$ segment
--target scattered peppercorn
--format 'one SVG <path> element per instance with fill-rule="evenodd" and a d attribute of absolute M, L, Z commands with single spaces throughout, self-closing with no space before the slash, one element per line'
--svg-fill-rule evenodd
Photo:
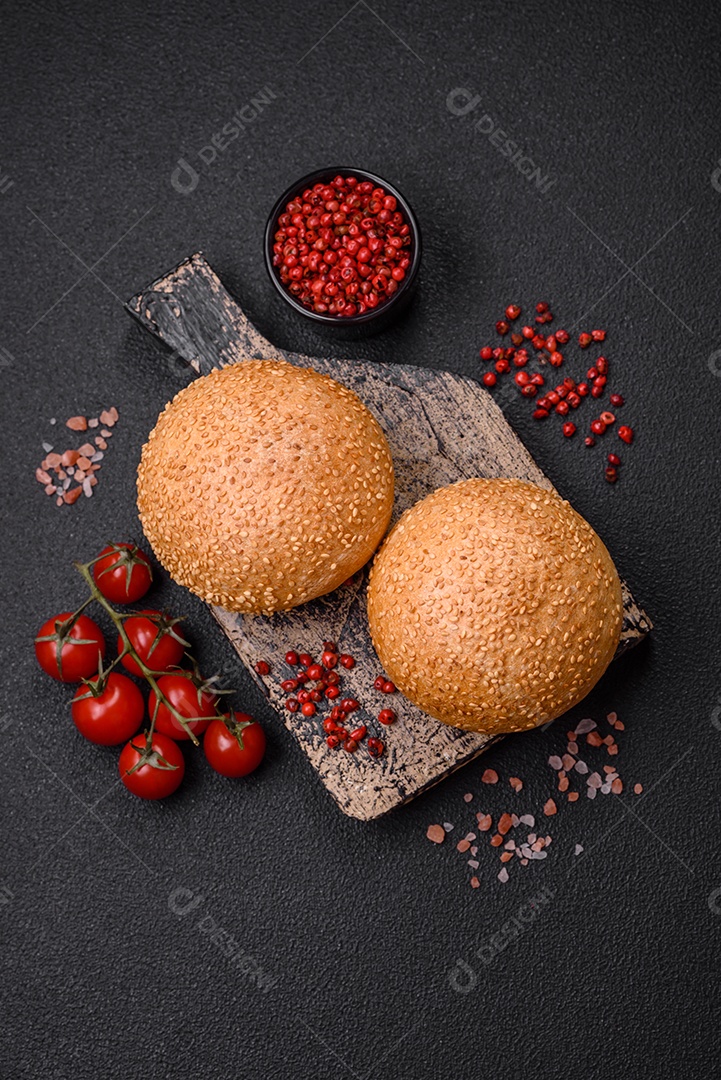
<path fill-rule="evenodd" d="M 544 386 L 544 376 L 538 371 L 525 370 L 534 356 L 537 363 L 559 368 L 565 363 L 565 357 L 558 347 L 570 343 L 570 333 L 563 328 L 545 336 L 529 325 L 525 325 L 511 336 L 515 348 L 484 347 L 479 351 L 482 358 L 495 360 L 494 371 L 487 372 L 480 378 L 490 390 L 497 386 L 500 378 L 513 369 L 514 380 L 521 395 L 534 402 L 533 418 L 538 421 L 547 420 L 553 411 L 564 419 L 571 409 L 576 410 L 582 406 L 584 398 L 601 399 L 606 393 L 610 366 L 608 358 L 602 355 L 588 368 L 585 380 L 577 383 L 570 377 L 565 378 L 561 385 L 539 397 L 538 390 Z M 601 329 L 581 332 L 578 337 L 579 348 L 586 349 L 593 343 L 605 342 L 608 331 Z M 603 434 L 617 419 L 612 411 L 603 411 L 591 424 L 591 431 L 597 435 Z M 542 324 L 553 319 L 548 302 L 542 301 L 535 305 L 535 321 Z M 507 320 L 512 321 L 521 314 L 520 304 L 509 304 L 505 312 Z M 568 439 L 575 433 L 576 427 L 567 420 L 562 426 L 563 435 Z M 610 405 L 618 408 L 625 403 L 621 394 L 609 394 Z M 634 439 L 632 429 L 624 426 L 624 442 Z M 595 446 L 595 439 L 588 435 L 584 440 L 584 445 L 589 448 Z M 519 347 L 525 340 L 533 346 L 533 352 Z M 497 329 L 509 326 L 504 320 L 500 320 Z"/>

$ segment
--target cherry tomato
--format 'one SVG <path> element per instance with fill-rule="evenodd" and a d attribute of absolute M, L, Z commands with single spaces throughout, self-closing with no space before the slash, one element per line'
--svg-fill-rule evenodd
<path fill-rule="evenodd" d="M 177 627 L 177 622 L 156 611 L 147 610 L 124 620 L 124 627 L 133 646 L 143 662 L 155 672 L 165 672 L 179 664 L 187 645 Z M 122 665 L 133 674 L 142 676 L 142 672 L 134 658 L 129 655 L 122 658 Z M 118 653 L 122 652 L 124 644 L 119 634 L 117 643 Z"/>
<path fill-rule="evenodd" d="M 132 772 L 129 771 L 145 756 L 146 736 L 143 732 L 130 740 L 121 752 L 119 760 L 119 770 L 122 783 L 132 793 L 141 798 L 152 800 L 164 798 L 173 793 L 179 786 L 184 776 L 185 764 L 182 752 L 175 741 L 159 733 L 153 735 L 150 754 L 146 758 L 145 762 Z"/>
<path fill-rule="evenodd" d="M 207 728 L 216 713 L 217 697 L 198 687 L 189 673 L 166 674 L 157 680 L 159 688 L 165 696 L 180 714 L 190 722 L 189 726 L 196 736 L 202 734 Z M 154 690 L 150 694 L 148 709 L 149 714 L 152 719 L 157 702 L 157 713 L 155 723 L 155 730 L 176 740 L 188 740 L 189 736 L 179 721 L 157 697 Z"/>
<path fill-rule="evenodd" d="M 41 627 L 35 640 L 35 650 L 37 659 L 44 671 L 52 677 L 64 682 L 77 682 L 97 672 L 99 661 L 105 654 L 105 641 L 101 630 L 93 620 L 82 613 L 68 629 L 68 621 L 74 613 L 65 612 L 46 621 Z"/>
<path fill-rule="evenodd" d="M 98 588 L 105 598 L 114 603 L 126 604 L 135 602 L 145 595 L 152 582 L 152 573 L 148 557 L 134 545 L 127 543 L 117 543 L 105 547 L 101 552 L 101 556 L 93 566 L 93 577 Z"/>
<path fill-rule="evenodd" d="M 213 769 L 221 775 L 234 778 L 248 775 L 256 769 L 262 760 L 265 752 L 266 741 L 263 729 L 252 717 L 247 714 L 236 712 L 230 722 L 232 732 L 223 720 L 216 719 L 211 722 L 206 732 L 203 743 L 206 758 Z"/>
<path fill-rule="evenodd" d="M 74 696 L 71 707 L 72 718 L 79 732 L 92 743 L 107 746 L 123 743 L 136 733 L 142 724 L 145 708 L 143 696 L 138 687 L 127 677 L 112 671 L 102 683 L 92 683 L 79 687 Z"/>

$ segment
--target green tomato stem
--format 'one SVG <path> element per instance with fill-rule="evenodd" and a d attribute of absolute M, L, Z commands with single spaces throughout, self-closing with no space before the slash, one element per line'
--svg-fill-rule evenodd
<path fill-rule="evenodd" d="M 186 732 L 194 745 L 199 746 L 199 741 L 185 717 L 183 717 L 159 687 L 157 679 L 166 673 L 149 668 L 134 649 L 122 621 L 135 613 L 120 613 L 115 610 L 99 590 L 92 576 L 91 569 L 96 559 L 87 564 L 75 563 L 76 568 L 88 585 L 91 595 L 72 617 L 74 621 L 86 606 L 94 601 L 98 602 L 111 619 L 123 643 L 123 648 L 119 655 L 111 664 L 111 668 L 126 656 L 132 656 L 156 696 L 156 706 L 153 710 L 149 729 L 146 735 L 146 753 L 150 755 L 157 714 L 157 703 L 162 702 Z M 216 717 L 222 719 L 222 714 L 216 709 Z"/>

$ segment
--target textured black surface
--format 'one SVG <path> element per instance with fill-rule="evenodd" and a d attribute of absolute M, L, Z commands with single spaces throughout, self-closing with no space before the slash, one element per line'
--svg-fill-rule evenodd
<path fill-rule="evenodd" d="M 718 1071 L 717 991 L 721 933 L 718 773 L 721 752 L 718 565 L 720 348 L 716 312 L 721 191 L 717 16 L 711 7 L 531 4 L 376 6 L 355 6 L 122 4 L 101 12 L 77 5 L 6 7 L 2 39 L 3 125 L 0 208 L 5 254 L 2 290 L 3 620 L 2 787 L 3 1077 L 471 1077 L 706 1077 Z M 480 890 L 468 888 L 462 857 L 423 838 L 429 822 L 452 820 L 461 836 L 472 815 L 461 799 L 488 765 L 526 779 L 522 808 L 537 811 L 551 789 L 546 756 L 563 748 L 565 724 L 505 742 L 411 806 L 370 826 L 342 818 L 255 691 L 202 605 L 166 581 L 156 599 L 186 613 L 206 670 L 228 668 L 242 704 L 267 722 L 270 746 L 266 765 L 242 785 L 216 780 L 190 752 L 187 782 L 176 797 L 158 806 L 137 803 L 115 784 L 116 754 L 83 744 L 66 716 L 69 693 L 36 670 L 30 643 L 38 623 L 82 595 L 70 559 L 91 556 L 104 539 L 137 534 L 132 480 L 141 444 L 167 396 L 186 379 L 122 311 L 121 301 L 194 249 L 202 248 L 264 334 L 281 345 L 310 353 L 326 349 L 273 295 L 262 264 L 262 234 L 268 207 L 294 176 L 337 159 L 352 159 L 398 184 L 419 214 L 426 246 L 420 291 L 406 320 L 382 337 L 343 349 L 349 355 L 423 364 L 471 374 L 502 303 L 550 298 L 560 322 L 603 325 L 638 437 L 615 488 L 600 480 L 601 459 L 533 421 L 521 399 L 507 398 L 504 410 L 552 481 L 599 530 L 657 626 L 649 642 L 612 668 L 576 717 L 616 710 L 625 722 L 619 766 L 648 794 L 561 807 L 548 860 L 497 883 L 495 859 L 482 849 Z M 93 411 L 115 403 L 122 415 L 96 497 L 61 513 L 32 476 L 51 418 Z M 486 113 L 556 182 L 543 194 L 473 124 Z M 212 164 L 203 164 L 198 151 L 266 86 L 276 96 Z M 544 887 L 554 894 L 524 931 L 487 965 L 473 955 Z M 210 919 L 256 960 L 273 985 L 264 992 L 244 964 L 210 939 Z M 454 117 L 445 100 L 459 86 L 481 95 L 474 112 Z M 181 156 L 197 168 L 198 186 L 184 196 L 170 182 Z M 478 982 L 464 995 L 448 983 L 458 958 L 473 964 Z M 495 811 L 510 800 L 487 787 L 474 804 Z"/>

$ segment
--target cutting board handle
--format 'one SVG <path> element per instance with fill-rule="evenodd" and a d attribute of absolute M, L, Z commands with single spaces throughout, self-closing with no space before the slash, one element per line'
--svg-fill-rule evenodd
<path fill-rule="evenodd" d="M 191 367 L 199 374 L 204 374 L 216 367 L 250 357 L 283 359 L 286 355 L 260 334 L 222 283 L 201 253 L 197 252 L 132 298 L 126 305 L 127 309 L 145 328 L 171 348 L 174 356 Z"/>

